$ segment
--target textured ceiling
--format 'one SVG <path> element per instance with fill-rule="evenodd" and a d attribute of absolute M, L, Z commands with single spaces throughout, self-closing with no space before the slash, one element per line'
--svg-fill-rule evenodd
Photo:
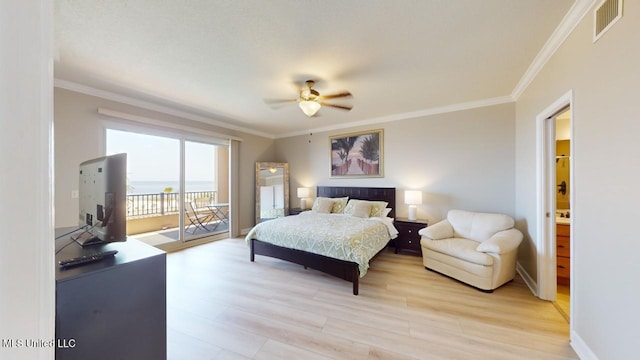
<path fill-rule="evenodd" d="M 338 127 L 379 118 L 397 118 L 434 108 L 509 96 L 572 5 L 574 0 L 368 0 L 332 1 L 298 0 L 294 1 L 128 0 L 55 0 L 55 79 L 167 106 L 203 117 L 277 136 L 302 132 L 312 128 Z M 294 103 L 274 109 L 264 103 L 264 98 L 296 98 L 298 84 L 309 78 L 317 80 L 316 88 L 320 93 L 348 89 L 355 97 L 335 103 L 351 103 L 354 108 L 350 113 L 323 107 L 319 117 L 307 118 Z"/>

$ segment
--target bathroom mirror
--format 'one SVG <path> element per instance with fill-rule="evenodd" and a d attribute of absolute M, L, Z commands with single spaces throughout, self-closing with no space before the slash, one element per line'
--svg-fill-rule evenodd
<path fill-rule="evenodd" d="M 255 191 L 256 207 L 256 223 L 280 217 L 286 216 L 289 211 L 289 172 L 288 163 L 272 162 L 256 162 L 256 177 L 255 181 L 256 187 Z"/>

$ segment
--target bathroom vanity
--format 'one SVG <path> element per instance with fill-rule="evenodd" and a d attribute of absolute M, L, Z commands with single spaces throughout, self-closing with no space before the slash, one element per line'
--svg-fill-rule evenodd
<path fill-rule="evenodd" d="M 570 285 L 570 225 L 566 224 L 556 223 L 556 242 L 557 264 L 557 284 Z"/>

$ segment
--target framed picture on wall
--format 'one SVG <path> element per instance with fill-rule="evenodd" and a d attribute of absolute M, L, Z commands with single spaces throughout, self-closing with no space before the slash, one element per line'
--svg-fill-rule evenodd
<path fill-rule="evenodd" d="M 383 177 L 383 129 L 379 129 L 362 132 L 339 135 L 330 137 L 331 155 L 331 178 L 344 178 L 349 177 L 353 178 L 368 177 Z"/>

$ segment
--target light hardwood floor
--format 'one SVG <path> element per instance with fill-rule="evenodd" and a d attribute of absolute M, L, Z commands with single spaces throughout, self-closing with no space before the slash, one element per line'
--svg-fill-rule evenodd
<path fill-rule="evenodd" d="M 557 290 L 556 301 L 553 303 L 561 314 L 566 320 L 568 323 L 570 320 L 570 287 L 567 285 L 563 285 L 557 284 Z"/>
<path fill-rule="evenodd" d="M 227 239 L 169 254 L 167 260 L 168 359 L 511 359 L 578 359 L 569 344 L 568 324 L 552 304 L 535 298 L 519 277 L 491 294 L 484 293 L 435 273 L 425 270 L 419 257 L 395 254 L 389 250 L 377 258 L 360 284 L 360 295 L 352 296 L 350 283 L 321 273 L 279 260 L 257 256 L 255 264 L 249 261 L 248 249 L 242 239 Z"/>

